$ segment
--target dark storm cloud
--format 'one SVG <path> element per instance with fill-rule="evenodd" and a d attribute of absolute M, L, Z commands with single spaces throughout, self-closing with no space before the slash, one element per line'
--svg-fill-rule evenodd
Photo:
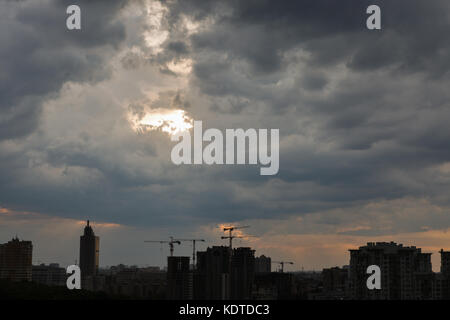
<path fill-rule="evenodd" d="M 184 42 L 179 41 L 176 41 L 168 43 L 167 48 L 169 50 L 179 54 L 186 54 L 190 51 L 189 50 L 187 46 Z"/>
<path fill-rule="evenodd" d="M 0 39 L 5 45 L 0 46 L 0 139 L 21 137 L 35 130 L 42 102 L 59 94 L 62 85 L 68 81 L 94 83 L 111 76 L 108 64 L 124 42 L 131 48 L 117 57 L 126 71 L 119 70 L 120 85 L 108 83 L 95 88 L 91 96 L 82 90 L 59 101 L 64 116 L 58 128 L 41 128 L 21 147 L 5 143 L 1 154 L 0 201 L 10 208 L 78 218 L 83 215 L 102 220 L 135 225 L 187 225 L 251 219 L 269 219 L 318 213 L 317 225 L 335 226 L 360 219 L 355 209 L 348 215 L 345 210 L 381 200 L 388 202 L 396 199 L 425 197 L 432 203 L 448 204 L 449 173 L 438 166 L 450 161 L 449 98 L 449 4 L 447 0 L 418 1 L 317 1 L 204 1 L 182 0 L 161 3 L 168 6 L 162 28 L 168 30 L 168 36 L 158 49 L 147 47 L 141 32 L 159 28 L 155 26 L 139 28 L 149 18 L 140 15 L 129 29 L 115 18 L 124 1 L 80 1 L 83 10 L 82 32 L 68 32 L 65 28 L 65 6 L 70 2 L 22 2 L 21 6 L 11 2 L 0 4 Z M 161 133 L 134 135 L 124 116 L 124 110 L 144 115 L 144 108 L 186 109 L 195 120 L 204 120 L 211 128 L 281 128 L 280 173 L 275 177 L 260 177 L 256 166 L 206 167 L 173 166 L 170 159 L 169 139 Z M 192 59 L 192 70 L 187 87 L 170 86 L 180 77 L 166 65 L 184 59 Z M 367 5 L 376 3 L 382 8 L 382 31 L 368 31 L 365 26 Z M 423 216 L 411 225 L 399 215 L 392 224 L 397 230 L 410 231 L 421 227 Z M 190 34 L 182 22 L 186 16 L 200 26 Z M 142 99 L 141 89 L 152 93 L 152 101 Z M 370 232 L 383 231 L 383 218 Z M 339 216 L 322 212 L 340 207 Z M 428 225 L 436 227 L 441 218 Z M 117 101 L 127 101 L 124 109 Z M 88 96 L 87 101 L 73 97 Z M 119 95 L 122 86 L 127 94 Z M 158 143 L 168 147 L 158 149 Z"/>
<path fill-rule="evenodd" d="M 206 6 L 203 1 L 171 1 L 171 22 L 176 21 L 182 14 L 186 14 L 197 20 L 204 20 L 207 16 L 216 19 L 215 25 L 192 37 L 192 42 L 196 50 L 209 50 L 229 53 L 234 57 L 246 59 L 253 64 L 255 72 L 272 72 L 283 66 L 283 55 L 289 49 L 299 47 L 311 53 L 311 62 L 319 64 L 333 64 L 344 61 L 351 69 L 368 70 L 395 65 L 404 71 L 426 71 L 433 74 L 445 72 L 449 68 L 448 53 L 450 42 L 447 36 L 449 24 L 449 5 L 447 1 L 435 0 L 426 2 L 418 0 L 412 1 L 337 1 L 327 0 L 285 1 L 281 2 L 268 0 L 258 1 L 209 1 Z M 370 32 L 365 27 L 366 18 L 365 9 L 372 4 L 378 4 L 382 10 L 383 32 Z"/>
<path fill-rule="evenodd" d="M 197 84 L 204 93 L 213 96 L 224 96 L 231 95 L 268 101 L 277 112 L 301 100 L 299 89 L 315 90 L 314 85 L 323 86 L 329 79 L 322 75 L 319 82 L 313 71 L 301 76 L 299 86 L 277 97 L 280 89 L 273 93 L 267 85 L 287 77 L 285 71 L 296 68 L 295 59 L 288 55 L 292 52 L 305 52 L 307 57 L 303 59 L 312 69 L 321 69 L 342 64 L 352 71 L 375 72 L 386 70 L 394 74 L 399 73 L 406 76 L 416 73 L 432 78 L 448 77 L 450 48 L 450 42 L 447 34 L 449 27 L 449 4 L 445 1 L 375 1 L 382 9 L 383 30 L 379 32 L 368 31 L 365 27 L 366 15 L 365 10 L 374 1 L 234 1 L 228 2 L 212 1 L 205 6 L 200 1 L 172 1 L 170 21 L 174 21 L 186 14 L 200 21 L 215 19 L 213 25 L 190 37 L 195 59 L 194 70 Z M 347 98 L 363 100 L 370 98 L 359 93 L 353 83 Z M 239 69 L 243 62 L 249 64 L 249 69 Z M 333 97 L 329 97 L 325 104 L 332 104 Z M 252 78 L 246 83 L 241 78 Z M 336 120 L 336 124 L 348 122 Z M 346 92 L 336 92 L 338 96 Z"/>
<path fill-rule="evenodd" d="M 450 84 L 450 3 L 442 0 L 420 1 L 213 1 L 207 2 L 186 0 L 169 2 L 169 21 L 173 26 L 187 14 L 192 20 L 208 25 L 185 40 L 190 42 L 193 61 L 193 76 L 191 84 L 211 99 L 210 110 L 219 114 L 241 114 L 261 112 L 264 118 L 259 127 L 280 127 L 282 136 L 297 135 L 311 140 L 296 147 L 287 143 L 282 147 L 279 178 L 288 183 L 284 188 L 303 188 L 298 183 L 312 183 L 314 193 L 305 195 L 297 189 L 298 207 L 285 208 L 281 197 L 275 206 L 269 209 L 267 203 L 250 204 L 248 212 L 258 211 L 261 216 L 285 213 L 323 210 L 328 207 L 344 207 L 360 201 L 427 196 L 448 199 L 447 191 L 432 183 L 433 179 L 424 172 L 429 168 L 450 161 L 448 145 L 450 133 L 447 123 L 450 118 L 450 96 L 447 89 Z M 366 29 L 366 8 L 372 4 L 380 5 L 382 12 L 382 31 L 370 31 Z M 248 181 L 258 180 L 244 174 Z M 174 30 L 174 38 L 180 37 Z"/>
<path fill-rule="evenodd" d="M 82 31 L 68 31 L 66 27 L 66 7 L 74 1 L 54 1 L 39 1 L 1 2 L 0 7 L 0 64 L 0 140 L 24 136 L 34 131 L 38 123 L 43 100 L 58 93 L 63 84 L 68 81 L 81 82 L 87 81 L 94 82 L 105 78 L 109 75 L 103 59 L 108 55 L 105 46 L 116 47 L 125 37 L 123 24 L 113 18 L 126 1 L 75 1 L 82 9 Z"/>

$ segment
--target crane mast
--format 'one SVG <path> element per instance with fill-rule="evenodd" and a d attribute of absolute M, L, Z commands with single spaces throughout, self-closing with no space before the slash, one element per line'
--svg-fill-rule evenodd
<path fill-rule="evenodd" d="M 171 235 L 170 240 L 147 240 L 143 242 L 148 243 L 158 243 L 162 244 L 166 243 L 169 244 L 170 251 L 170 255 L 171 257 L 173 256 L 174 248 L 174 244 L 176 244 L 180 245 L 182 243 L 178 240 L 174 240 L 172 236 Z"/>
<path fill-rule="evenodd" d="M 293 265 L 294 263 L 290 261 L 272 261 L 272 263 L 279 264 L 280 266 L 280 273 L 283 273 L 284 271 L 284 266 L 285 264 L 289 264 Z"/>
<path fill-rule="evenodd" d="M 205 240 L 203 239 L 176 239 L 176 241 L 181 241 L 179 242 L 187 241 L 191 241 L 193 245 L 193 253 L 192 258 L 194 269 L 196 268 L 196 263 L 195 265 L 196 259 L 196 242 L 205 242 Z"/>

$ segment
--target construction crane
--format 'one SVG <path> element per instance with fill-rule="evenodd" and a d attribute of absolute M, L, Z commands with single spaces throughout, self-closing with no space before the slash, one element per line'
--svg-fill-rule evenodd
<path fill-rule="evenodd" d="M 249 228 L 250 226 L 246 225 L 248 226 L 235 226 L 223 227 L 223 231 L 226 232 L 228 231 L 228 236 L 222 236 L 221 239 L 229 239 L 229 264 L 228 268 L 229 272 L 228 282 L 227 287 L 228 285 L 228 290 L 230 290 L 232 281 L 232 275 L 233 273 L 231 272 L 232 268 L 232 258 L 233 254 L 232 247 L 232 240 L 235 238 L 243 238 L 243 236 L 239 236 L 233 235 L 233 231 L 239 229 Z"/>
<path fill-rule="evenodd" d="M 174 248 L 174 244 L 178 244 L 179 245 L 181 244 L 180 240 L 174 240 L 172 236 L 171 235 L 170 240 L 148 240 L 143 242 L 150 243 L 159 243 L 161 244 L 168 243 L 170 248 L 170 254 L 171 258 L 173 256 Z"/>
<path fill-rule="evenodd" d="M 288 261 L 272 261 L 272 263 L 279 264 L 280 266 L 280 272 L 283 273 L 284 271 L 284 266 L 285 264 L 289 264 L 293 265 L 295 263 Z"/>
<path fill-rule="evenodd" d="M 196 251 L 195 246 L 197 241 L 204 242 L 206 241 L 203 239 L 177 239 L 174 241 L 191 241 L 193 245 L 193 263 L 194 269 L 196 266 L 195 262 L 196 260 Z"/>
<path fill-rule="evenodd" d="M 243 236 L 235 236 L 233 235 L 233 231 L 239 229 L 249 228 L 251 226 L 233 226 L 229 227 L 224 227 L 223 230 L 224 232 L 228 231 L 230 235 L 226 236 L 222 236 L 221 239 L 229 239 L 229 247 L 231 253 L 232 251 L 232 240 L 235 238 L 243 238 Z"/>

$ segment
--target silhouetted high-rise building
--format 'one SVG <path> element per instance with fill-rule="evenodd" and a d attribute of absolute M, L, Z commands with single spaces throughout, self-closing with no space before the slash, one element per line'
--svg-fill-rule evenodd
<path fill-rule="evenodd" d="M 431 253 L 422 253 L 420 248 L 413 247 L 404 247 L 393 242 L 388 243 L 384 242 L 368 243 L 367 246 L 363 246 L 356 250 L 350 250 L 350 267 L 349 274 L 350 296 L 354 299 L 381 299 L 394 300 L 427 299 L 431 298 L 431 284 L 432 278 Z M 381 273 L 381 289 L 369 290 L 366 283 L 368 276 L 366 272 L 369 265 L 376 265 L 380 267 Z"/>
<path fill-rule="evenodd" d="M 259 274 L 262 273 L 270 273 L 271 271 L 271 263 L 272 265 L 271 258 L 269 257 L 264 256 L 266 255 L 261 255 L 260 257 L 256 257 L 255 260 L 255 273 Z"/>
<path fill-rule="evenodd" d="M 231 298 L 240 300 L 245 299 L 250 299 L 252 294 L 252 285 L 254 280 L 255 268 L 255 260 L 254 253 L 255 251 L 250 248 L 246 247 L 242 247 L 233 249 L 232 263 L 231 286 Z"/>
<path fill-rule="evenodd" d="M 441 256 L 441 260 L 440 273 L 435 274 L 433 282 L 433 299 L 438 300 L 446 300 L 450 299 L 450 251 L 444 251 L 442 248 L 439 252 Z"/>
<path fill-rule="evenodd" d="M 92 228 L 89 224 L 89 219 L 84 229 L 84 234 L 80 238 L 80 255 L 79 260 L 82 279 L 83 278 L 96 275 L 98 270 L 99 264 L 99 237 L 95 236 L 94 232 Z"/>
<path fill-rule="evenodd" d="M 167 283 L 168 287 L 167 298 L 171 300 L 189 300 L 193 298 L 193 275 L 190 269 L 189 257 L 174 257 L 172 256 L 168 258 Z"/>
<path fill-rule="evenodd" d="M 197 252 L 197 267 L 194 279 L 194 295 L 195 299 L 222 300 L 229 298 L 228 283 L 229 277 L 230 255 L 229 247 L 221 246 L 213 246 L 202 252 Z"/>
<path fill-rule="evenodd" d="M 0 279 L 6 279 L 12 281 L 32 281 L 32 251 L 33 247 L 31 241 L 20 241 L 17 237 L 6 243 L 0 245 Z"/>
<path fill-rule="evenodd" d="M 444 251 L 442 248 L 439 253 L 440 253 L 441 257 L 441 264 L 440 271 L 442 274 L 450 277 L 450 251 Z"/>

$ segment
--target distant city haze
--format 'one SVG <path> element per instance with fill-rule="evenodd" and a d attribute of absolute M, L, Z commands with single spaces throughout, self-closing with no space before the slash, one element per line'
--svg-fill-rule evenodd
<path fill-rule="evenodd" d="M 367 242 L 387 242 L 394 241 L 408 245 L 415 245 L 422 248 L 423 252 L 432 253 L 431 258 L 434 272 L 438 272 L 440 264 L 439 250 L 443 247 L 438 245 L 449 235 L 427 232 L 428 236 L 436 239 L 433 241 L 425 240 L 414 242 L 406 234 L 393 237 L 327 236 L 329 242 L 326 247 L 318 236 L 310 235 L 295 237 L 289 235 L 281 236 L 276 235 L 265 239 L 258 237 L 247 237 L 235 239 L 234 246 L 249 246 L 256 250 L 256 255 L 269 255 L 274 261 L 288 259 L 294 261 L 295 265 L 285 265 L 287 271 L 313 270 L 319 271 L 325 268 L 348 264 L 350 257 L 349 249 L 355 249 Z M 165 244 L 145 244 L 144 240 L 152 239 L 157 240 L 169 240 L 168 234 L 163 231 L 125 226 L 114 224 L 100 223 L 89 221 L 96 235 L 101 238 L 101 247 L 99 258 L 99 268 L 120 264 L 146 266 L 158 266 L 162 268 L 167 266 L 166 258 L 169 254 L 169 246 Z M 17 228 L 20 239 L 33 241 L 33 264 L 47 263 L 58 263 L 64 267 L 80 261 L 80 237 L 84 232 L 86 221 L 78 221 L 38 217 L 26 228 L 28 223 L 14 224 Z M 228 245 L 228 241 L 220 239 L 225 234 L 219 226 L 212 226 L 208 229 L 204 229 L 206 242 L 200 242 L 196 244 L 196 250 L 203 250 L 210 246 L 221 245 Z M 187 242 L 174 247 L 174 254 L 178 256 L 192 256 L 192 244 Z M 6 230 L 2 231 L 2 243 L 9 241 Z M 178 229 L 179 238 L 191 236 Z M 249 234 L 255 233 L 254 226 L 245 230 Z"/>
<path fill-rule="evenodd" d="M 255 250 L 248 246 L 233 246 L 233 240 L 245 238 L 239 230 L 247 229 L 251 226 L 225 226 L 221 229 L 229 235 L 220 237 L 229 241 L 228 246 L 211 245 L 204 250 L 196 250 L 195 244 L 206 240 L 196 238 L 184 239 L 171 237 L 167 240 L 145 240 L 146 244 L 168 244 L 170 249 L 166 268 L 120 264 L 99 269 L 100 237 L 96 235 L 88 219 L 79 242 L 79 264 L 67 266 L 67 271 L 57 263 L 32 265 L 33 241 L 23 241 L 16 237 L 0 246 L 0 281 L 2 285 L 1 297 L 26 297 L 32 299 L 47 297 L 59 291 L 58 298 L 79 298 L 78 291 L 85 297 L 107 297 L 160 300 L 349 300 L 448 300 L 450 296 L 450 251 L 441 249 L 439 272 L 432 272 L 431 253 L 424 252 L 416 246 L 406 246 L 392 242 L 370 242 L 355 249 L 349 249 L 350 255 L 349 263 L 341 267 L 332 267 L 314 271 L 298 270 L 293 272 L 285 269 L 286 265 L 294 265 L 294 261 L 274 260 L 269 256 L 255 254 Z M 192 257 L 174 255 L 174 246 L 192 241 Z M 18 288 L 25 288 L 26 293 L 19 293 Z M 274 270 L 272 264 L 278 265 Z"/>

